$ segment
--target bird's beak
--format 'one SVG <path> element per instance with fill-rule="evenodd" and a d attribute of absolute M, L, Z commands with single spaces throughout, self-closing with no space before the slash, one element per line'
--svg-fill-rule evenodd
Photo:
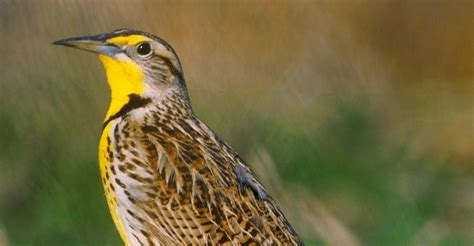
<path fill-rule="evenodd" d="M 123 51 L 119 47 L 111 43 L 107 43 L 105 35 L 93 35 L 95 36 L 90 36 L 76 37 L 59 40 L 52 43 L 52 44 L 59 45 L 76 48 L 83 50 L 105 55 L 112 57 Z"/>

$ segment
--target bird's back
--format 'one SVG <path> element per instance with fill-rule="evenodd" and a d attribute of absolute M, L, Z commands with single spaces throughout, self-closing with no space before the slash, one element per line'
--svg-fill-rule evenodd
<path fill-rule="evenodd" d="M 220 245 L 225 244 L 302 244 L 293 229 L 279 209 L 237 154 L 223 142 L 203 123 L 190 112 L 171 105 L 150 105 L 134 110 L 123 116 L 108 122 L 102 135 L 100 149 L 101 171 L 109 205 L 115 222 L 124 241 L 131 245 L 176 244 Z"/>

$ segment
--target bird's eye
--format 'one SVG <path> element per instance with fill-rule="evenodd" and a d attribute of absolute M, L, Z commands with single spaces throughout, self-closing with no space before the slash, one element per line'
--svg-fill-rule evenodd
<path fill-rule="evenodd" d="M 145 42 L 146 43 L 142 43 L 137 46 L 137 53 L 142 56 L 144 56 L 148 55 L 152 52 L 152 48 L 151 48 L 150 44 Z"/>

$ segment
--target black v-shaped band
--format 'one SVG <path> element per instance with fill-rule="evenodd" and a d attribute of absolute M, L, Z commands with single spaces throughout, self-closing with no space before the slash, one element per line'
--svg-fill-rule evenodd
<path fill-rule="evenodd" d="M 109 122 L 115 119 L 123 116 L 129 112 L 135 109 L 143 107 L 151 103 L 151 99 L 149 98 L 144 98 L 136 94 L 130 94 L 129 96 L 128 94 L 129 100 L 126 104 L 125 103 L 122 107 L 118 112 L 112 115 L 104 121 L 102 130 L 106 127 Z"/>

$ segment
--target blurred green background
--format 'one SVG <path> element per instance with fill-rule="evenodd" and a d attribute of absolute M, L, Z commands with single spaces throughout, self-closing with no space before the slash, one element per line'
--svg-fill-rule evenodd
<path fill-rule="evenodd" d="M 97 165 L 97 143 L 109 98 L 105 75 L 97 58 L 92 54 L 50 45 L 52 41 L 63 38 L 111 31 L 118 28 L 133 28 L 163 36 L 175 49 L 182 61 L 195 112 L 238 151 L 255 171 L 308 245 L 474 245 L 474 239 L 474 98 L 474 1 L 412 1 L 406 0 L 352 1 L 119 1 L 1 0 L 0 8 L 0 245 L 121 245 L 106 206 Z"/>

